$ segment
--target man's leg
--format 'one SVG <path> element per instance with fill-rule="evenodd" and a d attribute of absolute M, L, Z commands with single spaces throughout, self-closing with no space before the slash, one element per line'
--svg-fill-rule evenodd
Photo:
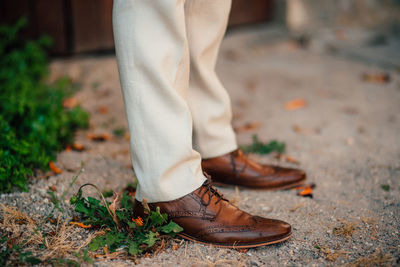
<path fill-rule="evenodd" d="M 131 140 L 131 159 L 139 182 L 136 197 L 139 201 L 145 198 L 149 202 L 167 201 L 179 198 L 193 191 L 201 186 L 205 180 L 201 168 L 201 159 L 199 154 L 192 149 L 192 122 L 191 113 L 186 101 L 189 75 L 189 57 L 185 26 L 184 1 L 178 0 L 143 0 L 139 1 L 129 0 L 114 0 L 113 17 L 114 37 L 120 77 Z"/>
<path fill-rule="evenodd" d="M 231 123 L 231 109 L 229 97 L 225 89 L 219 80 L 215 71 L 215 66 L 221 41 L 225 32 L 231 4 L 231 0 L 187 0 L 185 6 L 186 24 L 191 62 L 190 84 L 188 96 L 188 102 L 192 112 L 194 127 L 194 146 L 204 159 L 202 163 L 203 170 L 210 174 L 214 182 L 249 187 L 271 189 L 282 189 L 296 186 L 304 182 L 306 177 L 305 173 L 300 170 L 259 164 L 251 160 L 238 149 Z"/>
<path fill-rule="evenodd" d="M 212 187 L 210 181 L 205 179 L 201 171 L 200 155 L 192 149 L 192 127 L 190 111 L 186 103 L 186 94 L 188 86 L 189 65 L 183 6 L 184 1 L 170 0 L 114 0 L 114 34 L 121 81 L 131 136 L 131 153 L 134 167 L 139 180 L 139 186 L 133 214 L 134 217 L 145 217 L 145 210 L 140 200 L 147 198 L 151 209 L 160 208 L 161 213 L 166 213 L 170 219 L 182 226 L 184 230 L 179 235 L 190 240 L 218 246 L 243 248 L 254 247 L 276 243 L 288 239 L 291 235 L 291 226 L 286 222 L 253 216 L 239 209 L 228 201 Z"/>
<path fill-rule="evenodd" d="M 192 113 L 194 125 L 193 126 L 194 133 L 193 140 L 195 150 L 199 151 L 203 158 L 210 158 L 222 155 L 237 149 L 236 137 L 232 128 L 231 123 L 232 114 L 231 113 L 230 98 L 215 72 L 215 66 L 221 41 L 225 33 L 227 25 L 231 4 L 231 0 L 186 0 L 185 9 L 187 35 L 189 46 L 191 63 L 190 78 L 190 83 L 188 95 L 188 103 Z"/>

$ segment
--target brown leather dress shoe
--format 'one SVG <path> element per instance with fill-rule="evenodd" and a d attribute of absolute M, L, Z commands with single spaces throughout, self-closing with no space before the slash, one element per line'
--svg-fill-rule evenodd
<path fill-rule="evenodd" d="M 304 171 L 290 168 L 286 168 L 270 165 L 261 165 L 251 160 L 239 149 L 222 156 L 203 160 L 202 165 L 203 171 L 210 175 L 215 185 L 235 185 L 254 188 L 271 189 L 286 189 L 301 185 L 306 179 L 306 175 Z"/>
<path fill-rule="evenodd" d="M 161 213 L 166 213 L 168 217 L 184 229 L 179 235 L 184 238 L 193 241 L 220 247 L 241 248 L 246 248 L 257 247 L 277 243 L 288 239 L 291 235 L 291 227 L 288 223 L 278 220 L 264 218 L 257 216 L 253 216 L 241 210 L 230 203 L 215 189 L 211 185 L 208 179 L 200 188 L 185 196 L 173 201 L 153 203 L 148 204 L 150 209 L 160 208 Z M 144 217 L 144 208 L 141 202 L 135 201 L 134 216 Z"/>

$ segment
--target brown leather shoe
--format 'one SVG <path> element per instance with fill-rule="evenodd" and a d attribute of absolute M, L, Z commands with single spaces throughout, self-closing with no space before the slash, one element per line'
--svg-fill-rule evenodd
<path fill-rule="evenodd" d="M 200 243 L 212 245 L 220 247 L 243 248 L 257 247 L 277 243 L 288 239 L 291 235 L 291 227 L 288 223 L 278 220 L 264 218 L 257 216 L 253 216 L 241 210 L 230 203 L 215 189 L 211 185 L 208 179 L 200 188 L 189 194 L 176 200 L 165 202 L 152 203 L 148 204 L 151 209 L 160 208 L 161 213 L 166 213 L 170 219 L 182 227 L 184 231 L 178 234 L 183 238 Z M 135 201 L 134 216 L 144 217 L 144 208 L 140 201 Z"/>
<path fill-rule="evenodd" d="M 237 185 L 247 187 L 269 189 L 286 189 L 301 185 L 306 179 L 306 175 L 304 171 L 290 168 L 286 168 L 270 165 L 262 165 L 255 162 L 250 159 L 239 149 L 225 155 L 219 157 L 202 160 L 202 170 L 211 176 L 214 184 L 219 185 Z"/>

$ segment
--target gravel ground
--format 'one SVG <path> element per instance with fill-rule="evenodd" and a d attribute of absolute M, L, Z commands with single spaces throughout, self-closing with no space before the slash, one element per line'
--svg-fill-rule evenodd
<path fill-rule="evenodd" d="M 363 81 L 361 77 L 363 73 L 377 73 L 384 71 L 377 66 L 328 53 L 320 49 L 301 49 L 277 28 L 254 28 L 236 30 L 228 34 L 223 43 L 217 69 L 232 98 L 235 126 L 239 127 L 249 123 L 259 123 L 259 128 L 238 133 L 238 142 L 243 145 L 251 143 L 252 134 L 257 134 L 262 141 L 277 139 L 286 143 L 288 155 L 297 160 L 300 164 L 289 163 L 271 156 L 252 156 L 263 162 L 276 163 L 306 169 L 310 181 L 316 184 L 313 198 L 298 197 L 293 190 L 275 192 L 229 188 L 221 188 L 222 192 L 242 209 L 258 215 L 285 220 L 291 223 L 294 229 L 294 236 L 288 241 L 280 244 L 244 251 L 214 248 L 185 241 L 175 251 L 169 246 L 162 253 L 138 260 L 138 266 L 214 266 L 258 266 L 305 265 L 314 266 L 356 264 L 363 266 L 369 264 L 400 265 L 399 221 L 400 215 L 400 74 L 397 70 L 385 69 L 391 78 L 388 84 L 376 84 Z M 46 216 L 52 206 L 46 192 L 51 185 L 57 188 L 56 194 L 61 195 L 83 163 L 85 171 L 78 179 L 67 197 L 74 193 L 81 184 L 89 182 L 96 184 L 103 190 L 120 190 L 135 179 L 129 157 L 129 145 L 126 136 L 118 137 L 112 133 L 117 129 L 127 129 L 115 58 L 112 54 L 56 60 L 52 63 L 52 79 L 66 74 L 83 86 L 75 97 L 91 113 L 90 130 L 77 132 L 77 141 L 87 148 L 82 152 L 66 151 L 59 153 L 57 163 L 64 173 L 43 179 L 33 177 L 29 192 L 0 195 L 1 203 L 16 207 L 34 217 Z M 307 107 L 292 111 L 285 110 L 284 103 L 297 98 L 305 99 Z M 96 261 L 95 266 L 130 265 L 134 262 L 122 260 Z M 87 137 L 87 133 L 110 134 L 112 139 L 104 142 L 91 141 Z M 74 214 L 66 204 L 63 215 L 66 219 Z M 81 231 L 78 237 L 84 239 L 88 231 Z"/>

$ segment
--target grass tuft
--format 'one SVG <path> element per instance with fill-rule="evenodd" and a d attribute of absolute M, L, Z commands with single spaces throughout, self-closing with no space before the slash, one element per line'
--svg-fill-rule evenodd
<path fill-rule="evenodd" d="M 253 135 L 253 142 L 252 144 L 247 146 L 243 146 L 242 149 L 245 152 L 251 153 L 255 153 L 263 155 L 269 154 L 273 152 L 276 152 L 280 154 L 284 153 L 286 149 L 286 145 L 285 143 L 274 140 L 271 141 L 267 143 L 260 142 L 257 135 Z"/>

